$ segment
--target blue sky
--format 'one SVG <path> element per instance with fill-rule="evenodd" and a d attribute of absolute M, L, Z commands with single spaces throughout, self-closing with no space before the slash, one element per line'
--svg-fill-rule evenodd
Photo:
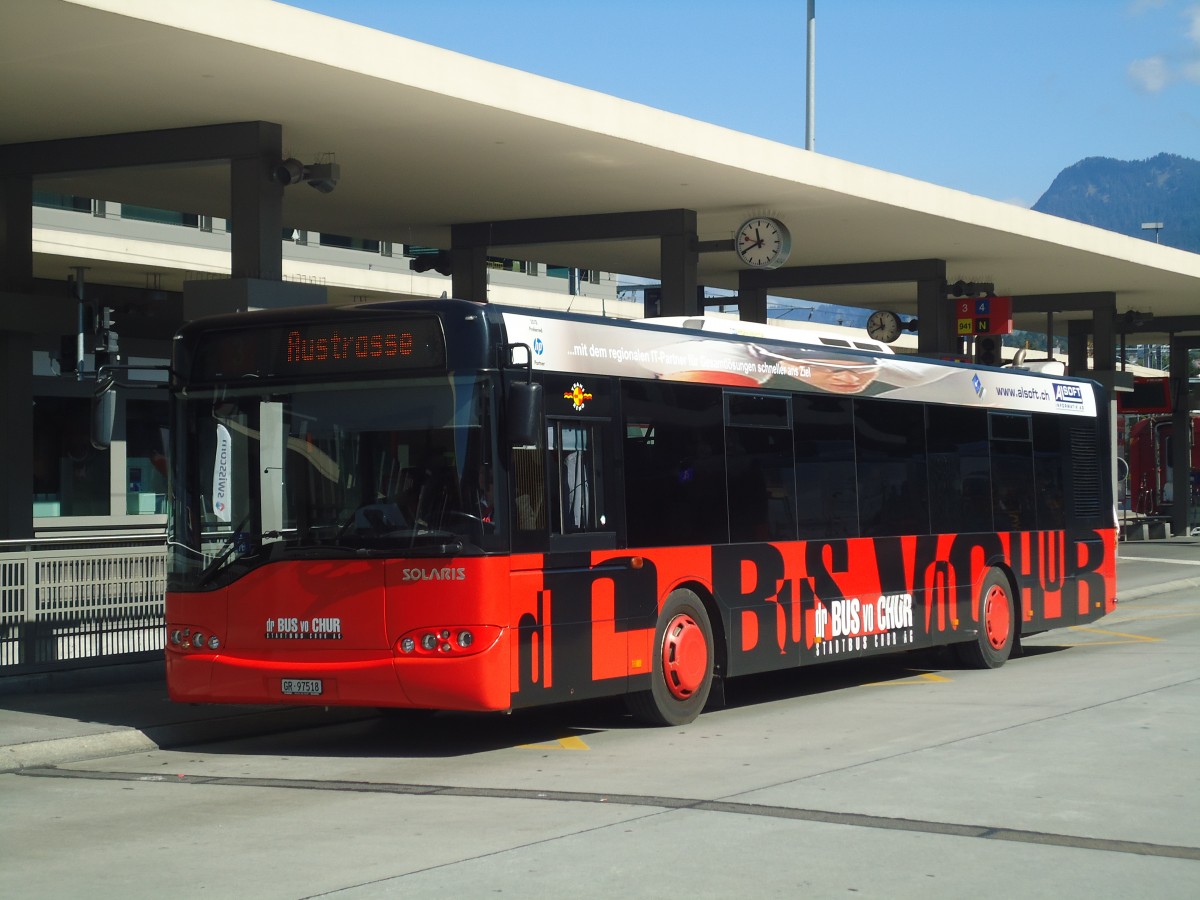
<path fill-rule="evenodd" d="M 1200 158 L 1200 0 L 816 0 L 816 152 L 1004 201 L 1032 205 L 1062 168 L 1090 155 L 1140 160 L 1164 151 Z M 784 143 L 805 145 L 806 0 L 746 3 L 711 0 L 457 0 L 435 3 L 407 0 L 289 0 L 289 4 Z"/>

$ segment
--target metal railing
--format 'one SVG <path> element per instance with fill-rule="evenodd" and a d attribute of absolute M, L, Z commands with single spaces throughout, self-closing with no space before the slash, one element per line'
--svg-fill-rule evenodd
<path fill-rule="evenodd" d="M 166 547 L 163 535 L 115 535 L 74 538 L 54 538 L 0 542 L 0 676 L 146 660 L 162 653 L 164 642 L 164 602 L 166 571 Z"/>

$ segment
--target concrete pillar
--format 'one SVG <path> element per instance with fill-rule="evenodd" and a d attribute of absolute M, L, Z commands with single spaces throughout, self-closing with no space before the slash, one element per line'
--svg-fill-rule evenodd
<path fill-rule="evenodd" d="M 0 539 L 24 539 L 33 537 L 32 515 L 33 455 L 32 420 L 32 335 L 24 332 L 0 331 L 0 434 Z M 20 296 L 33 287 L 32 231 L 32 177 L 27 175 L 0 174 L 0 291 L 7 295 L 3 302 L 17 304 L 36 300 Z"/>
<path fill-rule="evenodd" d="M 766 287 L 752 287 L 740 284 L 737 300 L 740 320 L 749 322 L 766 323 L 767 319 L 768 305 L 767 300 L 768 296 Z"/>
<path fill-rule="evenodd" d="M 1172 335 L 1170 342 L 1169 378 L 1173 402 L 1172 419 L 1172 499 L 1171 532 L 1175 535 L 1187 535 L 1192 501 L 1192 470 L 1191 461 L 1192 433 L 1190 403 L 1189 366 L 1189 350 L 1200 345 L 1200 338 L 1182 338 Z"/>
<path fill-rule="evenodd" d="M 31 289 L 33 278 L 32 243 L 32 179 L 30 175 L 12 174 L 0 174 L 0 291 L 23 292 Z"/>
<path fill-rule="evenodd" d="M 484 303 L 488 302 L 487 285 L 487 245 L 473 243 L 463 243 L 466 234 L 456 226 L 452 228 L 451 264 L 452 268 L 452 293 L 455 298 Z"/>
<path fill-rule="evenodd" d="M 920 279 L 916 283 L 917 290 L 918 350 L 919 354 L 936 355 L 949 355 L 959 353 L 959 341 L 955 324 L 955 302 L 946 296 L 945 281 L 945 263 L 941 262 L 942 273 L 940 277 Z"/>
<path fill-rule="evenodd" d="M 0 474 L 0 539 L 25 539 L 33 537 L 33 417 L 31 400 L 33 393 L 32 370 L 33 335 L 20 332 L 0 331 L 0 404 Z"/>
<path fill-rule="evenodd" d="M 231 212 L 231 279 L 246 278 L 278 281 L 282 279 L 282 210 L 284 186 L 273 179 L 273 170 L 282 157 L 282 127 L 272 123 L 260 123 L 258 153 L 230 158 Z M 296 185 L 290 190 L 305 190 L 306 186 Z"/>
<path fill-rule="evenodd" d="M 701 312 L 698 300 L 698 266 L 699 254 L 697 249 L 695 212 L 685 209 L 684 223 L 680 232 L 660 235 L 660 267 L 662 291 L 660 309 L 660 316 L 692 316 Z"/>

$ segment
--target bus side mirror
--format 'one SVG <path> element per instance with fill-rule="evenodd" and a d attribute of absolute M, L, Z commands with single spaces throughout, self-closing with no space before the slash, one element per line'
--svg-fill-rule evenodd
<path fill-rule="evenodd" d="M 108 449 L 111 443 L 116 407 L 117 394 L 115 378 L 110 377 L 98 383 L 93 395 L 91 405 L 91 443 L 96 449 L 103 450 Z"/>
<path fill-rule="evenodd" d="M 507 398 L 507 435 L 511 446 L 537 445 L 540 433 L 543 408 L 543 393 L 541 384 L 530 382 L 518 382 L 509 384 Z"/>

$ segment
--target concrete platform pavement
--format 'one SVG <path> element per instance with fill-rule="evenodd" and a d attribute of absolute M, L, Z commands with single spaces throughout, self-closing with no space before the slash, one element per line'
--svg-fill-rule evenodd
<path fill-rule="evenodd" d="M 376 715 L 372 709 L 328 709 L 316 707 L 191 705 L 174 703 L 168 698 L 162 661 L 152 663 L 88 670 L 51 677 L 0 679 L 0 773 L 162 748 L 333 724 Z"/>
<path fill-rule="evenodd" d="M 339 723 L 376 716 L 373 709 L 266 706 L 201 706 L 173 703 L 167 695 L 163 662 L 155 662 L 42 676 L 0 678 L 0 773 L 137 752 Z M 1118 563 L 1118 601 L 1131 601 L 1171 590 L 1200 589 L 1200 538 L 1181 538 L 1120 544 Z"/>

